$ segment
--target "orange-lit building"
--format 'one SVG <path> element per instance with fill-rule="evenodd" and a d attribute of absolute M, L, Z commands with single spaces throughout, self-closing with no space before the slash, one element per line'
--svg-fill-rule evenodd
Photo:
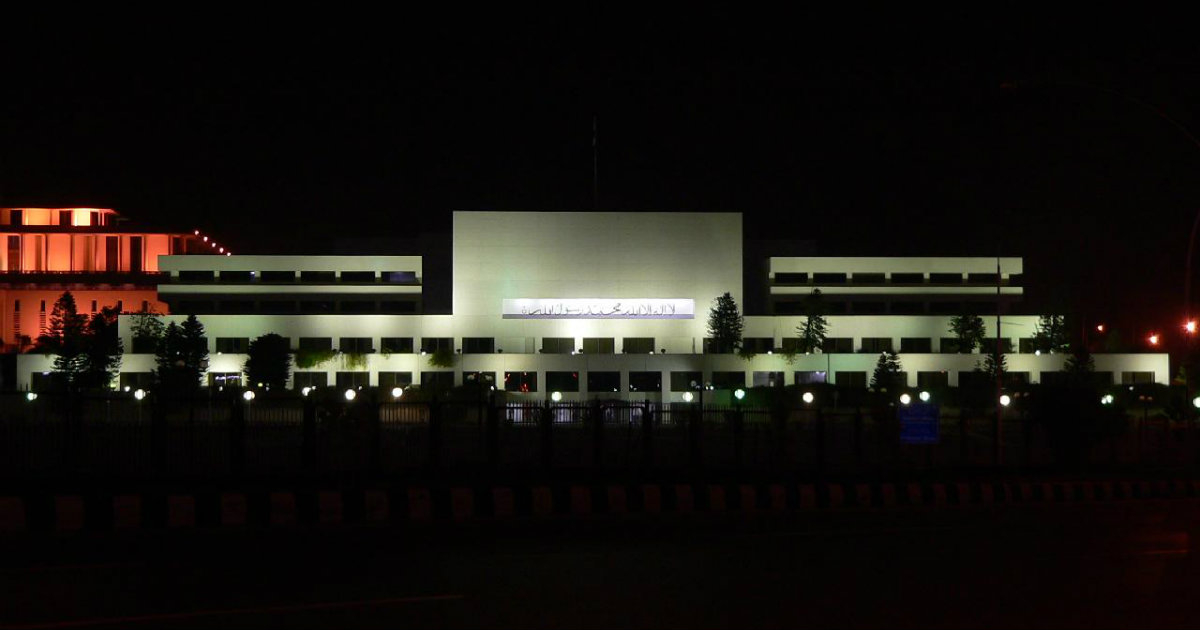
<path fill-rule="evenodd" d="M 97 208 L 0 208 L 0 244 L 4 248 L 0 256 L 0 337 L 4 352 L 15 352 L 35 339 L 48 325 L 55 300 L 66 290 L 74 294 L 79 312 L 87 315 L 102 308 L 116 306 L 126 312 L 150 310 L 166 314 L 168 305 L 158 299 L 157 288 L 159 280 L 158 255 L 216 253 L 204 238 L 194 233 L 149 232 L 129 225 L 114 210 Z"/>

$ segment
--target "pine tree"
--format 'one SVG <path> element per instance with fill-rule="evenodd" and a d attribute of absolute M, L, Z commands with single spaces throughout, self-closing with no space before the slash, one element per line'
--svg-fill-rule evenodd
<path fill-rule="evenodd" d="M 109 389 L 119 370 L 121 362 L 122 345 L 118 333 L 118 319 L 119 311 L 114 307 L 106 307 L 90 317 L 87 327 L 86 346 L 83 355 L 83 369 L 80 378 L 84 386 L 100 389 Z"/>
<path fill-rule="evenodd" d="M 878 392 L 893 391 L 900 388 L 905 384 L 901 381 L 901 363 L 897 353 L 886 351 L 880 354 L 871 381 L 871 388 Z"/>
<path fill-rule="evenodd" d="M 986 374 L 992 382 L 997 379 L 997 366 L 998 364 L 1001 379 L 1008 371 L 1006 358 L 1004 354 L 999 354 L 999 363 L 997 363 L 995 354 L 989 353 L 984 358 L 982 365 L 977 364 L 976 371 L 980 371 Z"/>
<path fill-rule="evenodd" d="M 75 300 L 71 292 L 64 292 L 56 301 L 53 308 L 48 329 L 38 337 L 37 346 L 39 350 L 56 355 L 54 361 L 54 372 L 62 376 L 68 384 L 74 385 L 85 368 L 86 361 L 84 355 L 87 343 L 86 336 L 86 318 L 78 314 Z"/>
<path fill-rule="evenodd" d="M 1080 379 L 1090 378 L 1090 376 L 1095 370 L 1094 360 L 1086 347 L 1081 344 L 1076 346 L 1073 352 L 1066 360 L 1062 371 Z"/>
<path fill-rule="evenodd" d="M 195 315 L 188 315 L 181 327 L 183 365 L 186 375 L 193 387 L 199 387 L 201 379 L 207 371 L 209 350 L 204 327 Z"/>
<path fill-rule="evenodd" d="M 799 341 L 798 345 L 800 352 L 811 353 L 822 349 L 828 328 L 828 323 L 825 317 L 825 306 L 819 289 L 814 289 L 810 295 L 804 300 L 803 305 L 805 318 L 796 331 Z"/>
<path fill-rule="evenodd" d="M 977 315 L 964 314 L 950 319 L 949 330 L 956 338 L 959 353 L 970 353 L 981 344 L 986 334 L 986 329 L 983 319 Z"/>
<path fill-rule="evenodd" d="M 1069 350 L 1069 342 L 1066 330 L 1065 316 L 1060 315 L 1041 315 L 1034 336 L 1035 349 L 1042 352 L 1055 352 L 1064 353 Z"/>
<path fill-rule="evenodd" d="M 243 368 L 252 387 L 260 384 L 282 390 L 285 386 L 291 372 L 291 359 L 289 343 L 286 339 L 276 333 L 268 333 L 251 341 L 248 348 L 248 356 Z"/>
<path fill-rule="evenodd" d="M 744 322 L 737 305 L 730 293 L 726 292 L 715 300 L 708 319 L 708 331 L 713 343 L 712 351 L 719 353 L 732 353 L 741 347 Z"/>

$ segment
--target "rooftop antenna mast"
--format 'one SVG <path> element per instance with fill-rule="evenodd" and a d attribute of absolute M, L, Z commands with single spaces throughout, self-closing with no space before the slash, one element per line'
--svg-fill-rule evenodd
<path fill-rule="evenodd" d="M 596 115 L 593 115 L 593 136 L 592 140 L 593 156 L 593 210 L 598 210 L 599 205 L 598 178 L 598 119 Z"/>

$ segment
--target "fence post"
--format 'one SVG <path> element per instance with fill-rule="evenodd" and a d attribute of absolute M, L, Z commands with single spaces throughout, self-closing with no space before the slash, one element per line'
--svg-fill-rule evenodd
<path fill-rule="evenodd" d="M 590 410 L 589 416 L 591 421 L 592 439 L 592 448 L 593 468 L 598 469 L 603 468 L 604 440 L 604 407 L 597 401 L 593 401 Z"/>
<path fill-rule="evenodd" d="M 429 401 L 428 463 L 431 468 L 439 468 L 440 462 L 442 435 L 442 426 L 441 409 L 436 394 Z"/>
<path fill-rule="evenodd" d="M 815 436 L 815 467 L 818 474 L 822 472 L 824 468 L 825 458 L 825 420 L 822 406 L 818 404 L 816 411 Z"/>
<path fill-rule="evenodd" d="M 648 399 L 644 405 L 642 428 L 642 443 L 643 464 L 645 468 L 653 468 L 653 443 L 654 417 L 653 407 Z"/>
<path fill-rule="evenodd" d="M 151 392 L 151 412 L 150 441 L 152 470 L 159 475 L 165 474 L 167 461 L 166 416 L 164 406 L 157 395 Z"/>
<path fill-rule="evenodd" d="M 368 460 L 368 472 L 372 475 L 379 475 L 381 468 L 381 410 L 382 404 L 372 394 L 370 403 L 366 408 L 367 416 Z"/>
<path fill-rule="evenodd" d="M 969 423 L 969 416 L 965 409 L 960 411 L 959 422 L 959 466 L 966 466 L 969 462 L 969 445 L 968 441 Z"/>
<path fill-rule="evenodd" d="M 553 417 L 550 408 L 550 402 L 545 400 L 537 415 L 540 437 L 540 454 L 542 467 L 545 469 L 551 469 L 553 460 Z"/>
<path fill-rule="evenodd" d="M 861 468 L 863 456 L 862 441 L 862 432 L 863 418 L 861 408 L 856 405 L 853 418 L 853 448 L 856 467 Z"/>
<path fill-rule="evenodd" d="M 317 470 L 316 416 L 316 406 L 311 396 L 304 398 L 303 403 L 302 434 L 302 469 L 306 474 L 315 475 Z"/>
<path fill-rule="evenodd" d="M 235 478 L 243 475 L 245 467 L 246 443 L 246 430 L 245 405 L 240 396 L 232 396 L 231 401 L 230 427 L 229 427 L 231 473 Z"/>
<path fill-rule="evenodd" d="M 499 462 L 499 440 L 498 436 L 499 430 L 499 410 L 495 403 L 495 392 L 490 392 L 486 403 L 485 446 L 488 465 L 493 469 L 498 468 Z"/>

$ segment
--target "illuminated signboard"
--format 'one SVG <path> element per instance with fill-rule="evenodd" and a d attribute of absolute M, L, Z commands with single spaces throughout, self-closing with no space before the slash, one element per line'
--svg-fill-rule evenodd
<path fill-rule="evenodd" d="M 502 307 L 503 318 L 514 319 L 692 319 L 694 315 L 694 300 L 666 298 L 594 299 L 590 298 L 570 299 L 504 299 Z"/>

